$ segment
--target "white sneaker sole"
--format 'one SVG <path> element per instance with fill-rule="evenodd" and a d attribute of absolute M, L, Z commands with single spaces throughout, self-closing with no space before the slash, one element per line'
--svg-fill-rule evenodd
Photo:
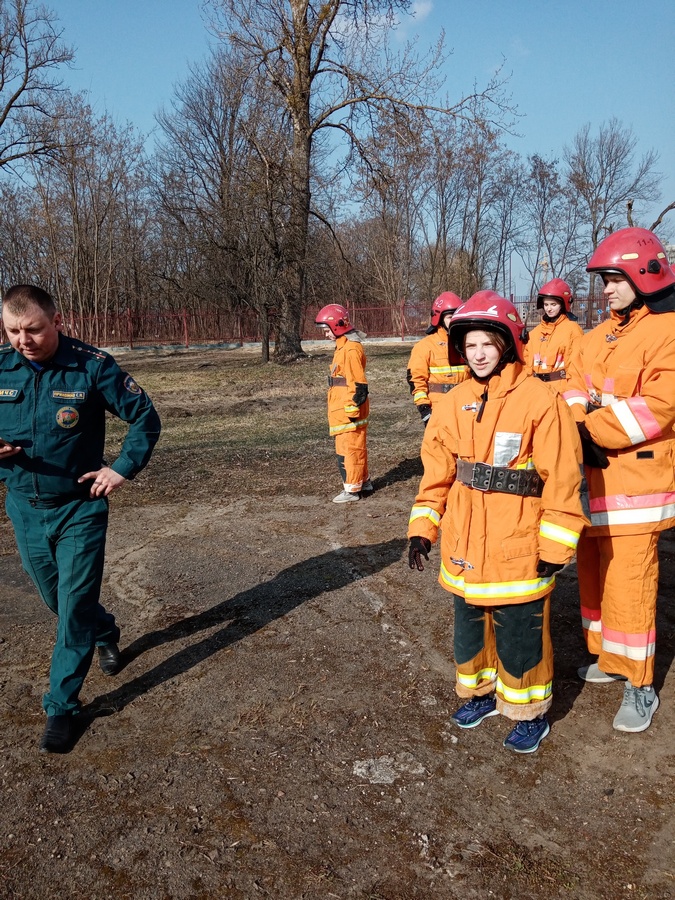
<path fill-rule="evenodd" d="M 651 712 L 647 721 L 635 727 L 630 727 L 620 724 L 622 723 L 616 724 L 616 718 L 613 724 L 613 728 L 618 731 L 628 733 L 639 733 L 648 729 L 651 724 L 653 716 L 659 706 L 659 699 L 657 695 L 651 707 Z"/>
<path fill-rule="evenodd" d="M 550 725 L 547 724 L 547 728 L 534 746 L 526 749 L 518 748 L 508 744 L 504 740 L 503 745 L 506 749 L 519 754 L 527 754 L 536 752 L 540 746 L 545 737 L 547 737 L 550 732 Z"/>
<path fill-rule="evenodd" d="M 451 715 L 451 719 L 456 726 L 461 728 L 465 730 L 476 727 L 479 725 L 487 718 L 499 715 L 499 711 L 495 709 L 485 714 L 475 721 L 468 723 L 461 723 L 452 716 Z"/>

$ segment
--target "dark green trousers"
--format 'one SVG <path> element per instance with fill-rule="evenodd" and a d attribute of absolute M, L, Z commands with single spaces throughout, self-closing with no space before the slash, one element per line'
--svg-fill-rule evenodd
<path fill-rule="evenodd" d="M 57 634 L 51 662 L 49 691 L 43 697 L 43 707 L 49 716 L 76 712 L 79 708 L 78 697 L 93 657 L 95 645 L 119 641 L 120 634 L 113 615 L 107 612 L 99 601 L 103 570 L 108 514 L 108 502 L 106 498 L 72 500 L 65 503 L 33 500 L 7 492 L 6 511 L 12 523 L 24 569 L 33 581 L 43 601 L 57 617 Z"/>

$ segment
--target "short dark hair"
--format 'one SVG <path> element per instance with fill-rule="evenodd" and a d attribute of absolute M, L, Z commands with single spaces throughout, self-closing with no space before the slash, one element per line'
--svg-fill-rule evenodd
<path fill-rule="evenodd" d="M 32 306 L 37 306 L 52 317 L 57 311 L 56 305 L 50 294 L 39 286 L 22 284 L 12 286 L 5 292 L 2 303 L 2 307 L 15 314 L 24 314 Z"/>

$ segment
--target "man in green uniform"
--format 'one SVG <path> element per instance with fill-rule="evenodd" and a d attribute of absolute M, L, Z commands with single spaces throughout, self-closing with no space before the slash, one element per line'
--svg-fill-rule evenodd
<path fill-rule="evenodd" d="M 73 716 L 80 710 L 78 697 L 97 646 L 102 672 L 113 676 L 119 668 L 119 630 L 112 615 L 99 603 L 108 516 L 108 495 L 143 469 L 160 434 L 160 420 L 149 397 L 107 353 L 62 334 L 62 320 L 49 293 L 30 284 L 11 287 L 3 297 L 2 320 L 10 343 L 0 346 L 0 479 L 7 487 L 6 509 L 13 526 L 23 566 L 33 580 L 44 602 L 58 617 L 56 640 L 52 657 L 49 689 L 42 699 L 48 722 L 39 746 L 42 752 L 68 752 L 73 741 Z M 129 429 L 118 458 L 109 466 L 103 460 L 106 410 L 128 423 Z"/>

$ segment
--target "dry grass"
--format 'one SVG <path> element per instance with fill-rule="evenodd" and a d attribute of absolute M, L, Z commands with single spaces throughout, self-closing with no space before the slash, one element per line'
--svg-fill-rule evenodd
<path fill-rule="evenodd" d="M 328 348 L 313 351 L 309 358 L 286 367 L 262 363 L 257 350 L 153 351 L 119 354 L 118 360 L 150 394 L 162 418 L 163 432 L 148 471 L 139 477 L 138 486 L 147 497 L 159 490 L 151 472 L 158 466 L 170 473 L 175 497 L 202 495 L 216 478 L 225 493 L 240 491 L 244 480 L 247 494 L 268 494 L 313 477 L 333 476 L 335 467 L 333 442 L 328 433 L 325 404 L 326 382 L 332 351 Z M 418 453 L 422 433 L 405 378 L 410 344 L 366 344 L 371 402 L 369 449 L 372 471 L 375 475 L 386 472 L 391 466 Z M 112 459 L 120 448 L 127 426 L 111 417 L 108 430 L 108 454 Z"/>

